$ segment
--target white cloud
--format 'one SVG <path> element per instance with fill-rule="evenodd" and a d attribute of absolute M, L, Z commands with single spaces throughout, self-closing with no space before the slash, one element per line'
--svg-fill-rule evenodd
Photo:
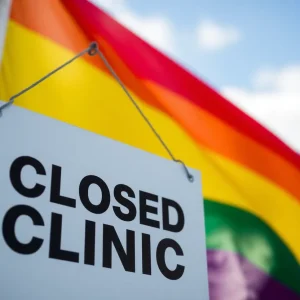
<path fill-rule="evenodd" d="M 199 25 L 197 29 L 197 37 L 198 43 L 200 47 L 206 50 L 219 50 L 224 48 L 232 44 L 236 43 L 240 40 L 241 36 L 240 32 L 235 28 L 231 26 L 227 26 L 219 24 L 209 20 L 203 20 Z"/>
<path fill-rule="evenodd" d="M 158 49 L 167 53 L 172 54 L 175 52 L 175 43 L 172 24 L 168 19 L 160 15 L 143 16 L 136 13 L 130 8 L 125 0 L 91 0 L 89 1 L 105 9 L 122 24 Z"/>
<path fill-rule="evenodd" d="M 260 122 L 276 134 L 283 140 L 297 151 L 300 151 L 300 65 L 286 67 L 279 70 L 273 70 L 267 69 L 257 72 L 253 79 L 253 88 L 249 90 L 233 87 L 224 87 L 222 90 L 223 95 Z"/>

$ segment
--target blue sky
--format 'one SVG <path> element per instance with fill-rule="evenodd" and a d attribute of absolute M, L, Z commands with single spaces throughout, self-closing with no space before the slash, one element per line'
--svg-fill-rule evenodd
<path fill-rule="evenodd" d="M 249 76 L 264 65 L 279 68 L 291 64 L 300 63 L 300 43 L 297 37 L 297 33 L 300 29 L 300 21 L 299 17 L 300 7 L 300 1 L 294 0 L 263 0 L 259 1 L 221 0 L 163 0 L 142 1 L 138 0 L 128 0 L 128 6 L 141 15 L 149 16 L 159 14 L 170 20 L 180 35 L 190 35 L 203 19 L 212 20 L 218 24 L 237 28 L 241 35 L 240 41 L 233 46 L 211 53 L 198 48 L 196 38 L 190 37 L 188 45 L 179 47 L 178 51 L 181 59 L 187 64 L 192 66 L 200 76 L 205 77 L 214 85 L 218 87 L 235 84 L 245 87 L 249 86 Z"/>

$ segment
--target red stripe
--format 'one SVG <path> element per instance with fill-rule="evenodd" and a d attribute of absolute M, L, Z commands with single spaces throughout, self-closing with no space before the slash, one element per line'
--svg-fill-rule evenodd
<path fill-rule="evenodd" d="M 137 77 L 155 82 L 182 96 L 188 101 L 190 101 L 213 114 L 233 127 L 237 130 L 282 156 L 293 164 L 300 168 L 300 156 L 269 131 L 228 101 L 207 85 L 185 70 L 180 66 L 159 52 L 125 28 L 108 15 L 86 0 L 61 0 L 74 17 L 80 26 L 91 39 L 103 38 L 113 47 L 120 57 Z"/>

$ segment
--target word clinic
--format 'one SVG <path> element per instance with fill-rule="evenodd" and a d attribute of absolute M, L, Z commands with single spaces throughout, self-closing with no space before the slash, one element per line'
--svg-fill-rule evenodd
<path fill-rule="evenodd" d="M 112 209 L 116 217 L 125 222 L 132 222 L 139 214 L 139 223 L 144 226 L 177 233 L 183 230 L 185 221 L 183 211 L 179 204 L 171 199 L 161 198 L 162 221 L 154 220 L 152 215 L 158 215 L 158 208 L 154 205 L 159 202 L 159 197 L 154 194 L 139 190 L 139 213 L 134 203 L 136 196 L 134 191 L 128 186 L 124 184 L 117 184 L 114 188 L 112 194 L 118 205 L 111 206 L 111 194 L 109 188 L 103 179 L 94 175 L 88 175 L 82 178 L 78 188 L 80 202 L 86 210 L 93 214 L 98 215 L 104 214 L 108 209 Z M 160 272 L 169 280 L 178 280 L 183 276 L 185 267 L 179 263 L 168 267 L 166 261 L 166 251 L 172 250 L 175 257 L 184 255 L 182 248 L 175 240 L 168 238 L 160 240 L 157 245 L 155 255 L 151 249 L 151 235 L 141 232 L 141 256 L 142 273 L 146 275 L 152 275 L 152 264 L 155 259 Z M 4 216 L 2 226 L 2 231 L 5 242 L 15 252 L 28 255 L 36 253 L 41 247 L 44 241 L 43 237 L 35 236 L 27 243 L 19 241 L 15 229 L 17 220 L 22 216 L 30 218 L 33 226 L 45 226 L 44 219 L 37 209 L 31 206 L 22 204 L 11 207 Z M 102 239 L 102 267 L 113 269 L 112 254 L 114 248 L 126 272 L 136 272 L 136 233 L 132 230 L 126 230 L 126 243 L 122 243 L 114 226 L 107 224 L 103 224 Z M 45 168 L 41 162 L 35 158 L 28 156 L 22 156 L 15 159 L 11 165 L 9 172 L 10 181 L 15 191 L 27 198 L 38 198 L 45 192 L 46 186 L 36 181 L 33 187 L 25 186 L 22 180 L 22 170 L 26 167 L 31 167 L 38 176 L 47 176 Z M 49 258 L 79 263 L 79 253 L 62 247 L 62 241 L 63 215 L 52 211 L 50 223 Z M 62 205 L 74 210 L 78 204 L 76 199 L 61 195 L 62 178 L 62 167 L 52 164 L 50 191 L 50 202 L 58 205 Z M 95 245 L 97 236 L 96 229 L 96 222 L 85 219 L 84 246 L 83 262 L 87 265 L 95 265 Z M 89 195 L 89 189 L 91 185 L 95 185 L 101 194 L 99 203 L 95 204 L 91 202 Z M 176 212 L 177 220 L 171 224 L 170 219 L 170 209 Z"/>

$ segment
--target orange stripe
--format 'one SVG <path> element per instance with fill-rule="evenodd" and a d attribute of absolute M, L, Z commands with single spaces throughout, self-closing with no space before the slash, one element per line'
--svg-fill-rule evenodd
<path fill-rule="evenodd" d="M 270 180 L 284 188 L 300 200 L 300 174 L 299 170 L 285 160 L 280 156 L 264 147 L 251 139 L 234 130 L 229 126 L 225 124 L 213 115 L 192 104 L 187 102 L 178 95 L 152 82 L 144 82 L 150 89 L 162 98 L 169 99 L 167 109 L 169 114 L 180 123 L 185 130 L 193 137 L 196 142 L 212 150 L 249 168 L 250 166 L 255 171 L 270 179 Z"/>
<path fill-rule="evenodd" d="M 60 1 L 50 1 L 42 0 L 44 1 L 28 0 L 13 0 L 12 3 L 11 14 L 11 18 L 20 24 L 35 32 L 39 33 L 44 36 L 49 38 L 54 41 L 76 53 L 80 52 L 88 46 L 90 42 L 89 40 L 75 21 L 68 13 Z M 96 66 L 105 69 L 104 65 L 99 61 L 87 55 L 83 58 Z"/>
<path fill-rule="evenodd" d="M 136 77 L 108 44 L 102 38 L 98 37 L 102 49 L 111 62 L 121 78 L 130 89 L 134 90 L 139 97 L 149 104 L 167 113 L 181 124 L 197 142 L 265 176 L 288 191 L 300 200 L 300 190 L 297 186 L 300 181 L 300 172 L 292 165 L 278 155 L 238 132 L 206 111 L 187 101 L 180 96 L 154 83 L 143 81 Z M 59 1 L 50 1 L 18 0 L 13 2 L 12 18 L 28 28 L 52 39 L 58 43 L 75 52 L 79 52 L 87 46 L 89 42 L 87 38 L 72 18 L 68 15 L 63 6 Z M 101 61 L 85 55 L 86 60 L 107 72 Z M 169 99 L 163 102 L 157 99 Z M 51 24 L 51 26 L 45 26 L 45 24 Z M 36 19 L 36 15 L 41 16 Z M 34 2 L 34 11 L 32 8 Z M 241 151 L 244 147 L 245 151 Z M 31 1 L 32 4 L 27 4 Z"/>

